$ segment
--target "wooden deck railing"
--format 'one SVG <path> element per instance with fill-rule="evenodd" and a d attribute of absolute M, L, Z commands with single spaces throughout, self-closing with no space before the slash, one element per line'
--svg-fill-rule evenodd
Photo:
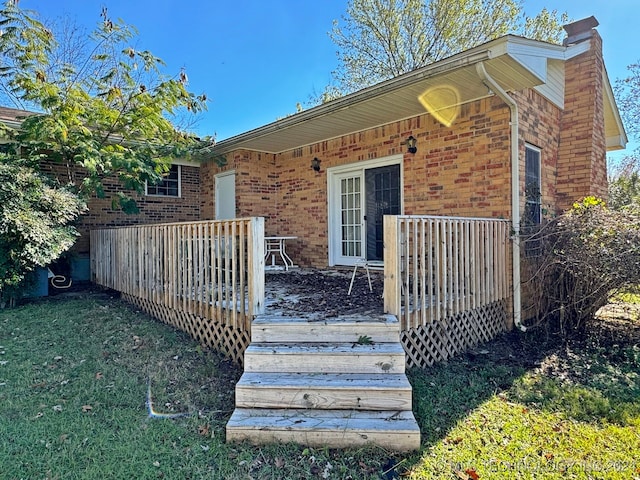
<path fill-rule="evenodd" d="M 463 312 L 473 310 L 509 297 L 509 224 L 506 220 L 493 219 L 428 216 L 384 216 L 385 242 L 384 258 L 385 268 L 384 301 L 385 311 L 397 315 L 403 331 L 454 317 Z"/>
<path fill-rule="evenodd" d="M 91 258 L 92 280 L 96 283 L 119 291 L 159 316 L 181 318 L 174 323 L 191 322 L 183 315 L 214 322 L 249 335 L 252 318 L 264 311 L 264 218 L 247 218 L 222 221 L 145 225 L 95 230 L 91 231 Z M 207 337 L 208 333 L 197 333 L 203 328 L 184 325 L 185 329 L 196 335 Z M 210 336 L 220 337 L 220 330 L 210 329 Z"/>

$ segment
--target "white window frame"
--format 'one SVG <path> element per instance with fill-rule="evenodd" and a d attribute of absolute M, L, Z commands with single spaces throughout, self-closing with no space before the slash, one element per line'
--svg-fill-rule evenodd
<path fill-rule="evenodd" d="M 526 165 L 527 151 L 531 151 L 536 153 L 538 158 L 537 173 L 538 181 L 538 185 L 537 185 L 539 193 L 538 204 L 538 216 L 537 220 L 535 224 L 538 225 L 542 222 L 542 151 L 542 149 L 526 142 L 525 147 L 525 159 L 524 192 L 525 212 L 528 203 L 535 203 L 530 201 L 527 197 L 527 170 Z"/>

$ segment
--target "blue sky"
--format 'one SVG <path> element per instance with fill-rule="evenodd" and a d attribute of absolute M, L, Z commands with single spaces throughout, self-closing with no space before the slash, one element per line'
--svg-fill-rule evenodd
<path fill-rule="evenodd" d="M 44 19 L 68 15 L 90 31 L 100 19 L 101 6 L 106 6 L 112 18 L 120 18 L 139 29 L 138 48 L 148 49 L 167 63 L 166 73 L 173 74 L 185 68 L 190 81 L 189 89 L 197 94 L 205 92 L 210 100 L 208 112 L 204 113 L 195 128 L 199 135 L 215 135 L 220 140 L 258 127 L 295 112 L 297 103 L 306 103 L 314 92 L 319 93 L 330 80 L 331 71 L 337 67 L 336 49 L 327 34 L 334 19 L 340 19 L 346 8 L 347 0 L 238 0 L 232 1 L 186 0 L 21 0 L 21 8 L 37 10 Z M 636 0 L 524 0 L 526 14 L 533 15 L 543 7 L 565 11 L 575 20 L 594 15 L 600 23 L 598 30 L 603 38 L 605 61 L 611 82 L 626 75 L 628 65 L 640 61 L 640 2 Z"/>

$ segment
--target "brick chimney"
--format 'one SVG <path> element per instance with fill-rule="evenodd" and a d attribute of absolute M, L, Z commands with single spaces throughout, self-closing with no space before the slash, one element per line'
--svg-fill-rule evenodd
<path fill-rule="evenodd" d="M 575 56 L 569 58 L 565 63 L 565 87 L 564 110 L 562 114 L 558 164 L 557 184 L 558 206 L 563 210 L 569 208 L 576 201 L 590 195 L 606 198 L 608 189 L 606 169 L 606 140 L 604 128 L 603 81 L 604 65 L 602 51 L 602 40 L 595 28 L 599 24 L 593 16 L 564 26 L 568 36 L 564 42 L 569 55 L 575 50 Z M 587 47 L 579 45 L 588 42 Z"/>

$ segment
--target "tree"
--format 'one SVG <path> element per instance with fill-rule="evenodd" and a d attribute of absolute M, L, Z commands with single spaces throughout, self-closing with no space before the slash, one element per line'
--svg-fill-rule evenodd
<path fill-rule="evenodd" d="M 333 83 L 315 100 L 326 101 L 427 65 L 459 52 L 509 33 L 518 33 L 531 38 L 558 43 L 561 37 L 561 25 L 568 20 L 567 15 L 544 9 L 534 18 L 522 14 L 522 3 L 517 0 L 392 0 L 350 0 L 342 25 L 336 20 L 329 35 L 338 48 L 339 67 L 333 74 Z"/>
<path fill-rule="evenodd" d="M 81 195 L 104 195 L 102 183 L 105 178 L 118 178 L 123 189 L 114 199 L 114 206 L 127 211 L 135 211 L 136 205 L 126 191 L 142 191 L 146 182 L 156 183 L 166 173 L 172 158 L 206 155 L 213 145 L 213 138 L 201 140 L 193 135 L 177 129 L 170 120 L 184 111 L 195 113 L 206 109 L 206 95 L 195 95 L 187 90 L 187 77 L 184 70 L 169 78 L 159 70 L 165 64 L 148 50 L 137 50 L 130 46 L 135 30 L 123 23 L 110 20 L 106 9 L 102 9 L 102 20 L 87 43 L 81 42 L 76 49 L 60 47 L 51 31 L 30 12 L 19 9 L 17 1 L 6 1 L 0 12 L 0 85 L 14 105 L 34 110 L 38 113 L 24 118 L 16 137 L 22 148 L 21 155 L 30 159 L 32 167 L 46 159 L 66 166 L 70 181 Z"/>
<path fill-rule="evenodd" d="M 607 203 L 609 207 L 615 210 L 634 208 L 640 209 L 640 166 L 638 156 L 630 155 L 632 156 L 626 156 L 614 164 L 610 161 L 609 168 L 609 178 L 608 199 Z"/>
<path fill-rule="evenodd" d="M 163 62 L 148 51 L 131 48 L 134 30 L 120 21 L 112 22 L 106 9 L 102 9 L 102 20 L 93 34 L 85 38 L 72 32 L 57 43 L 55 36 L 33 13 L 19 9 L 18 0 L 8 0 L 0 8 L 0 89 L 13 106 L 29 110 L 16 130 L 0 121 L 0 138 L 6 141 L 0 156 L 0 293 L 6 297 L 10 289 L 17 289 L 29 270 L 53 261 L 72 245 L 76 234 L 71 224 L 84 210 L 84 201 L 91 195 L 104 196 L 103 180 L 117 178 L 122 189 L 113 199 L 113 207 L 132 213 L 137 208 L 130 191 L 142 191 L 146 182 L 156 183 L 167 170 L 173 157 L 206 157 L 214 143 L 212 138 L 200 139 L 174 126 L 172 119 L 186 111 L 192 113 L 202 111 L 206 106 L 206 96 L 193 94 L 187 90 L 187 76 L 183 70 L 170 77 L 161 72 Z M 42 175 L 42 162 L 54 162 L 66 170 L 66 186 Z"/>
<path fill-rule="evenodd" d="M 624 157 L 616 163 L 610 162 L 609 167 L 609 199 L 608 203 L 610 207 L 616 209 L 632 207 L 640 208 L 640 148 Z M 629 134 L 637 138 L 640 133 L 640 79 L 640 62 L 628 66 L 629 76 L 616 81 L 615 90 L 616 100 L 626 128 Z"/>

